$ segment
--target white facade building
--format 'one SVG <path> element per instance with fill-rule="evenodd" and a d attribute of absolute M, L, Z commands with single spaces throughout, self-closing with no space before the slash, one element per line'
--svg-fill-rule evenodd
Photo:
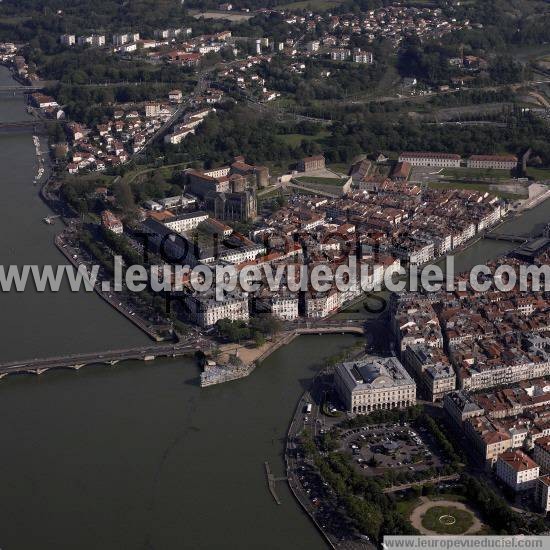
<path fill-rule="evenodd" d="M 444 167 L 459 168 L 461 163 L 461 158 L 459 155 L 446 153 L 422 152 L 403 152 L 399 157 L 399 162 L 407 162 L 413 166 Z"/>
<path fill-rule="evenodd" d="M 490 169 L 513 170 L 517 168 L 518 160 L 517 156 L 511 155 L 471 155 L 467 161 L 467 168 L 486 169 Z"/>
<path fill-rule="evenodd" d="M 376 410 L 386 409 L 405 408 L 416 404 L 416 385 L 399 360 L 394 357 L 367 356 L 359 360 L 338 365 L 335 374 L 335 384 L 339 395 L 349 413 L 366 414 Z"/>
<path fill-rule="evenodd" d="M 506 451 L 499 456 L 496 463 L 496 474 L 502 481 L 515 491 L 520 491 L 534 489 L 536 480 L 539 476 L 539 466 L 528 456 L 520 450 Z"/>
<path fill-rule="evenodd" d="M 164 224 L 168 229 L 181 234 L 194 229 L 201 223 L 207 220 L 210 216 L 205 212 L 199 211 L 197 212 L 187 213 L 179 215 L 164 222 Z"/>

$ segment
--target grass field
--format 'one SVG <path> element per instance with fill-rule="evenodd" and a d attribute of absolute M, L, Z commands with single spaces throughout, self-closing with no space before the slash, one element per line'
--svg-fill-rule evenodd
<path fill-rule="evenodd" d="M 305 176 L 296 178 L 297 181 L 301 183 L 308 184 L 322 185 L 336 187 L 342 187 L 346 183 L 346 179 L 322 177 Z"/>
<path fill-rule="evenodd" d="M 473 524 L 474 520 L 472 513 L 453 507 L 435 506 L 427 510 L 422 519 L 422 524 L 425 528 L 440 534 L 453 535 L 457 535 L 465 533 Z M 448 525 L 446 522 L 450 523 L 454 521 L 454 523 Z"/>
<path fill-rule="evenodd" d="M 443 175 L 449 178 L 456 179 L 486 180 L 504 180 L 510 178 L 510 172 L 506 170 L 485 169 L 465 168 L 447 168 L 442 171 Z"/>
<path fill-rule="evenodd" d="M 529 167 L 528 169 L 527 167 L 527 174 L 528 176 L 538 180 L 550 180 L 550 169 L 541 169 Z"/>
<path fill-rule="evenodd" d="M 313 1 L 309 0 L 303 1 L 298 1 L 285 4 L 277 6 L 278 9 L 293 10 L 309 10 L 313 12 L 320 12 L 328 10 L 337 6 L 341 4 L 342 2 L 338 0 L 317 0 Z"/>

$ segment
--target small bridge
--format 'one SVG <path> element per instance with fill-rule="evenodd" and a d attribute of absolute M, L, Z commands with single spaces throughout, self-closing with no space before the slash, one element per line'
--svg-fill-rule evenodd
<path fill-rule="evenodd" d="M 0 131 L 21 130 L 35 130 L 43 128 L 44 122 L 40 120 L 34 119 L 35 120 L 30 120 L 7 122 L 0 122 Z"/>
<path fill-rule="evenodd" d="M 491 240 L 509 242 L 523 244 L 528 242 L 529 238 L 524 236 L 505 234 L 490 233 L 485 235 L 485 238 Z"/>
<path fill-rule="evenodd" d="M 180 357 L 196 351 L 197 347 L 188 341 L 183 343 L 156 345 L 152 346 L 108 351 L 94 353 L 78 354 L 46 358 L 36 358 L 27 360 L 6 362 L 0 363 L 0 378 L 13 374 L 34 374 L 39 375 L 54 369 L 66 369 L 77 370 L 93 364 L 115 365 L 123 361 L 133 360 L 150 361 L 160 357 L 173 358 Z"/>
<path fill-rule="evenodd" d="M 31 93 L 42 90 L 44 88 L 40 86 L 30 86 L 15 85 L 11 86 L 0 86 L 0 93 L 19 94 L 26 94 Z"/>

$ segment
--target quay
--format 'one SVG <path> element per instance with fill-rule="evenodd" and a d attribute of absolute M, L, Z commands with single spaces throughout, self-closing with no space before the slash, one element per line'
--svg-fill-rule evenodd
<path fill-rule="evenodd" d="M 194 353 L 198 348 L 189 341 L 178 343 L 173 343 L 169 345 L 155 345 L 151 346 L 116 350 L 111 350 L 100 352 L 70 355 L 46 358 L 35 358 L 26 360 L 5 362 L 0 363 L 0 378 L 13 374 L 32 374 L 39 375 L 53 369 L 64 369 L 79 370 L 85 366 L 102 364 L 113 366 L 124 361 L 151 361 L 161 357 L 168 358 L 176 358 Z"/>
<path fill-rule="evenodd" d="M 313 322 L 289 323 L 286 331 L 278 335 L 277 339 L 273 341 L 262 351 L 244 364 L 236 367 L 216 364 L 206 365 L 201 375 L 201 387 L 208 387 L 248 377 L 262 362 L 279 349 L 289 344 L 301 335 L 345 334 L 366 335 L 365 320 L 351 321 L 325 320 L 320 322 Z M 236 347 L 237 356 L 240 347 Z"/>

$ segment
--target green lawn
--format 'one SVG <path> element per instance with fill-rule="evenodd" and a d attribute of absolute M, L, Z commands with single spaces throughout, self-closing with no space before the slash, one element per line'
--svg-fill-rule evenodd
<path fill-rule="evenodd" d="M 338 174 L 347 175 L 349 171 L 350 167 L 350 165 L 345 163 L 336 163 L 328 165 L 327 164 L 327 168 L 332 171 Z"/>
<path fill-rule="evenodd" d="M 309 10 L 313 12 L 320 12 L 328 10 L 337 6 L 343 3 L 339 0 L 304 0 L 281 5 L 277 6 L 278 9 L 293 10 L 301 10 L 305 9 Z"/>
<path fill-rule="evenodd" d="M 447 168 L 442 171 L 443 175 L 449 178 L 456 179 L 487 180 L 505 180 L 510 178 L 510 172 L 506 170 L 485 169 L 465 168 Z"/>
<path fill-rule="evenodd" d="M 434 506 L 426 511 L 422 519 L 422 524 L 425 528 L 440 534 L 451 535 L 457 535 L 465 533 L 473 524 L 474 519 L 472 513 L 452 506 L 447 507 L 439 506 Z"/>
<path fill-rule="evenodd" d="M 527 174 L 528 176 L 538 180 L 550 180 L 550 169 L 541 169 L 529 167 L 528 169 L 527 167 Z"/>
<path fill-rule="evenodd" d="M 346 183 L 347 179 L 334 178 L 322 177 L 305 176 L 296 178 L 299 183 L 319 185 L 323 185 L 335 187 L 342 187 Z"/>
<path fill-rule="evenodd" d="M 404 516 L 408 520 L 413 510 L 420 504 L 420 500 L 417 498 L 410 500 L 401 500 L 395 503 L 396 508 L 397 512 Z"/>

